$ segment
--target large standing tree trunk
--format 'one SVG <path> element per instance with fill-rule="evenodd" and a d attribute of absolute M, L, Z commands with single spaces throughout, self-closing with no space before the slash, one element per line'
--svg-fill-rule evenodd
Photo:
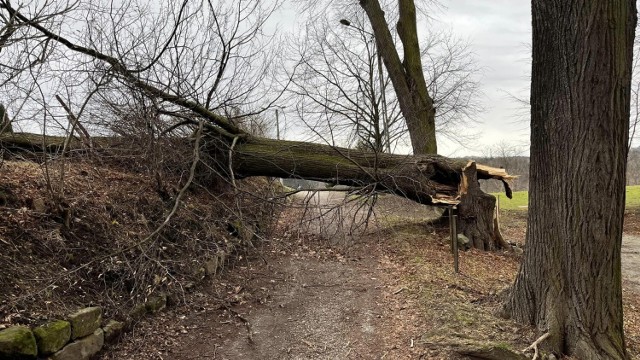
<path fill-rule="evenodd" d="M 625 176 L 628 130 L 632 49 L 636 19 L 635 0 L 613 0 L 605 1 L 583 0 L 569 2 L 535 0 L 533 4 L 533 54 L 531 100 L 531 150 L 529 212 L 525 257 L 506 306 L 507 312 L 520 322 L 529 323 L 550 334 L 546 344 L 553 352 L 577 356 L 581 359 L 627 359 L 623 330 L 621 279 L 621 244 L 625 191 Z"/>
<path fill-rule="evenodd" d="M 397 96 L 401 111 L 405 119 L 410 137 L 414 154 L 437 154 L 437 147 L 435 129 L 435 110 L 433 106 L 433 101 L 428 92 L 423 72 L 416 25 L 416 12 L 414 0 L 399 0 L 399 13 L 398 32 L 403 45 L 404 59 L 401 60 L 392 37 L 382 9 L 378 0 L 360 0 L 360 5 L 364 9 L 371 24 L 377 43 L 379 52 L 383 60 Z"/>
<path fill-rule="evenodd" d="M 378 0 L 360 0 L 360 5 L 364 9 L 371 24 L 381 55 L 397 96 L 402 113 L 405 119 L 415 155 L 437 153 L 435 122 L 436 110 L 432 99 L 429 94 L 424 76 L 417 32 L 416 10 L 414 0 L 398 0 L 399 17 L 397 29 L 402 45 L 404 58 L 401 60 L 397 51 L 382 9 Z M 469 191 L 464 194 L 462 201 L 458 206 L 460 232 L 472 239 L 474 247 L 482 249 L 499 249 L 504 247 L 504 242 L 493 219 L 495 210 L 495 196 L 483 193 L 474 181 Z"/>

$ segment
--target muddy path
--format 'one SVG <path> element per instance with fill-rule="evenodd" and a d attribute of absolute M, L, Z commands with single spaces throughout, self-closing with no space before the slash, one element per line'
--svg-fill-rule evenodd
<path fill-rule="evenodd" d="M 640 236 L 634 235 L 628 235 L 623 235 L 622 248 L 622 273 L 625 280 L 625 284 L 628 284 L 633 291 L 640 294 Z"/>
<path fill-rule="evenodd" d="M 302 236 L 294 234 L 301 223 L 293 222 L 279 234 L 265 242 L 258 255 L 238 261 L 225 273 L 212 278 L 194 292 L 185 294 L 181 304 L 142 321 L 119 343 L 101 355 L 101 359 L 432 359 L 462 359 L 442 345 L 430 346 L 428 342 L 442 334 L 457 335 L 466 341 L 469 331 L 477 328 L 492 340 L 507 336 L 510 342 L 521 330 L 509 325 L 487 322 L 481 317 L 476 318 L 479 307 L 473 304 L 495 301 L 495 287 L 473 278 L 488 273 L 482 267 L 495 260 L 496 274 L 507 259 L 491 253 L 473 253 L 463 259 L 464 274 L 458 277 L 445 274 L 449 265 L 447 245 L 431 238 L 429 246 L 424 241 L 424 229 L 418 229 L 419 239 L 407 253 L 419 252 L 418 247 L 426 246 L 438 250 L 430 257 L 426 257 L 423 264 L 410 261 L 406 251 L 399 250 L 398 245 L 414 235 L 403 233 L 392 242 L 389 233 L 372 231 L 363 233 L 353 232 L 345 212 L 337 213 L 336 218 L 346 219 L 346 224 L 328 220 L 318 221 L 316 216 L 325 210 L 303 214 L 312 224 L 305 228 L 313 233 Z M 624 235 L 622 253 L 624 286 L 635 293 L 640 292 L 640 236 Z M 382 207 L 380 212 L 390 218 L 427 217 L 430 210 L 411 208 L 401 205 Z M 340 201 L 322 194 L 317 201 L 320 206 L 333 205 Z M 338 241 L 331 238 L 332 234 L 348 229 L 349 235 Z M 513 269 L 507 272 L 509 279 L 499 283 L 508 284 L 515 273 L 515 259 Z M 526 335 L 518 336 L 520 342 L 531 343 Z M 345 238 L 352 242 L 346 247 L 339 245 Z M 425 306 L 425 293 L 431 298 Z M 423 283 L 418 278 L 428 273 Z M 476 283 L 485 284 L 474 289 Z"/>
<path fill-rule="evenodd" d="M 425 350 L 413 345 L 422 333 L 417 307 L 401 280 L 402 268 L 384 255 L 379 242 L 354 246 L 345 254 L 326 248 L 299 244 L 288 249 L 267 249 L 265 259 L 253 259 L 238 267 L 218 283 L 192 295 L 186 305 L 171 309 L 155 318 L 146 320 L 137 326 L 134 334 L 103 355 L 102 359 L 317 359 L 420 358 Z"/>

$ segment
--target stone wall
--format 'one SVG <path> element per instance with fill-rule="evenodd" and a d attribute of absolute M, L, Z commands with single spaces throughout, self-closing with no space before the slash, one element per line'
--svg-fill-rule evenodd
<path fill-rule="evenodd" d="M 105 344 L 117 339 L 122 332 L 131 328 L 132 324 L 149 315 L 155 314 L 165 309 L 169 298 L 175 303 L 175 296 L 160 293 L 148 297 L 144 303 L 139 304 L 131 309 L 123 323 L 113 320 L 103 321 L 101 307 L 87 307 L 69 315 L 63 320 L 54 320 L 33 328 L 19 325 L 13 326 L 0 331 L 0 360 L 29 360 L 33 359 L 62 360 L 89 360 L 101 350 Z M 185 289 L 190 290 L 197 284 L 218 273 L 223 269 L 230 256 L 236 251 L 236 245 L 230 244 L 226 251 L 221 251 L 209 258 L 194 269 L 196 281 L 185 285 Z M 239 222 L 232 224 L 237 231 L 237 236 L 247 242 L 255 236 L 254 230 L 248 225 Z"/>
<path fill-rule="evenodd" d="M 101 350 L 105 342 L 118 336 L 125 324 L 112 320 L 102 326 L 102 307 L 87 307 L 67 316 L 66 320 L 54 320 L 32 329 L 25 326 L 13 326 L 0 331 L 0 360 L 9 359 L 30 359 L 43 358 L 53 360 L 82 360 L 89 359 Z"/>

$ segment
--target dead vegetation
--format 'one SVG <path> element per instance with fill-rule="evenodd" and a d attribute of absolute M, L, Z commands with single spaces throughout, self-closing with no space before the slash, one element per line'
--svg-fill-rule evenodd
<path fill-rule="evenodd" d="M 303 337 L 293 349 L 301 354 L 366 354 L 377 343 L 375 350 L 392 357 L 462 358 L 473 351 L 523 350 L 541 334 L 496 316 L 501 304 L 501 292 L 513 282 L 520 259 L 511 252 L 486 252 L 475 250 L 460 253 L 460 273 L 455 275 L 449 247 L 447 229 L 424 221 L 438 215 L 433 209 L 390 195 L 379 196 L 370 215 L 367 200 L 357 194 L 323 200 L 309 193 L 278 216 L 277 203 L 262 200 L 279 199 L 265 178 L 238 182 L 238 189 L 223 181 L 196 182 L 185 193 L 178 210 L 154 240 L 144 241 L 165 220 L 187 178 L 189 162 L 172 161 L 173 171 L 165 170 L 160 179 L 141 161 L 102 157 L 98 163 L 94 158 L 53 159 L 45 164 L 30 161 L 5 160 L 0 173 L 0 212 L 4 219 L 0 226 L 0 325 L 34 324 L 85 305 L 104 305 L 107 317 L 125 318 L 131 308 L 158 293 L 172 294 L 168 313 L 139 323 L 138 330 L 158 335 L 146 336 L 141 344 L 134 335 L 104 355 L 107 358 L 138 358 L 142 353 L 176 355 L 212 350 L 195 345 L 205 336 L 224 340 L 245 341 L 248 324 L 276 299 L 298 285 L 303 292 L 290 299 L 303 309 L 291 312 L 302 319 L 314 291 L 333 290 L 331 297 L 317 301 L 350 303 L 346 297 L 354 288 L 367 292 L 366 297 L 359 293 L 362 304 L 351 304 L 349 328 L 366 317 L 354 309 L 376 306 L 374 325 L 386 330 L 374 336 L 358 335 L 358 340 L 334 353 L 322 345 L 323 334 Z M 632 355 L 640 353 L 640 304 L 635 293 L 625 286 L 624 300 L 626 342 Z M 501 212 L 502 231 L 507 241 L 523 244 L 527 211 Z M 203 286 L 193 286 L 203 277 L 212 275 L 202 264 L 223 253 L 225 262 L 242 260 L 233 272 L 214 278 Z M 344 274 L 363 280 L 359 286 L 352 281 L 339 285 L 310 286 L 309 276 L 299 272 L 324 269 L 319 279 L 341 279 Z M 53 197 L 50 182 L 59 178 L 61 167 L 65 165 L 63 197 Z M 637 212 L 627 211 L 625 231 L 634 233 L 637 224 Z M 198 328 L 204 317 L 228 332 Z M 250 324 L 253 341 L 264 341 Z M 367 228 L 355 223 L 369 217 L 371 223 Z M 320 320 L 330 323 L 346 321 L 342 318 Z M 216 343 L 215 352 L 223 351 L 224 342 Z M 277 229 L 269 233 L 269 226 L 275 224 Z M 183 341 L 188 335 L 193 343 Z"/>
<path fill-rule="evenodd" d="M 163 153 L 142 147 L 138 153 L 128 152 L 126 157 L 116 149 L 99 157 L 41 158 L 35 162 L 9 158 L 3 162 L 0 174 L 0 213 L 3 219 L 0 228 L 0 328 L 12 324 L 34 324 L 86 305 L 102 305 L 108 318 L 125 318 L 134 306 L 157 294 L 169 294 L 169 301 L 180 302 L 186 292 L 198 281 L 234 259 L 235 254 L 242 253 L 268 231 L 277 203 L 256 200 L 259 196 L 272 197 L 272 188 L 266 179 L 240 181 L 236 189 L 207 171 L 208 177 L 197 178 L 186 187 L 191 163 L 189 146 L 176 153 L 179 143 L 170 147 L 172 157 L 165 156 L 162 161 L 149 155 L 162 157 Z M 215 259 L 215 269 L 203 265 Z M 179 199 L 179 192 L 184 188 L 183 196 Z"/>
<path fill-rule="evenodd" d="M 267 354 L 273 358 L 366 358 L 374 354 L 388 358 L 462 359 L 469 357 L 503 359 L 514 351 L 521 352 L 540 336 L 534 330 L 497 316 L 501 307 L 502 291 L 512 285 L 520 259 L 511 252 L 486 252 L 475 250 L 461 253 L 459 274 L 454 273 L 448 238 L 448 229 L 428 224 L 424 219 L 435 217 L 432 209 L 389 195 L 378 197 L 371 226 L 356 237 L 344 237 L 336 244 L 335 232 L 326 232 L 323 226 L 311 226 L 318 218 L 311 218 L 294 205 L 283 212 L 278 221 L 278 228 L 260 249 L 260 256 L 253 253 L 235 269 L 203 287 L 186 305 L 173 308 L 157 322 L 151 319 L 142 323 L 140 333 L 149 334 L 142 338 L 129 338 L 104 355 L 105 359 L 153 358 L 157 355 L 175 359 L 188 359 L 194 356 L 258 359 Z M 625 290 L 625 328 L 630 354 L 638 355 L 638 305 L 633 293 Z M 518 235 L 525 213 L 504 214 L 504 225 Z M 334 209 L 342 201 L 332 197 L 321 210 Z M 352 228 L 345 223 L 335 226 L 346 231 Z M 246 323 L 250 324 L 251 342 L 247 337 Z M 523 239 L 509 237 L 508 241 L 520 243 Z M 354 205 L 347 201 L 344 213 Z M 224 300 L 222 307 L 213 299 Z M 533 349 L 526 353 L 533 357 Z"/>

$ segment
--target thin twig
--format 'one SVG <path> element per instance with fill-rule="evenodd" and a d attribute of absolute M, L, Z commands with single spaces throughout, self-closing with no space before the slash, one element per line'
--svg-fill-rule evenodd
<path fill-rule="evenodd" d="M 79 118 L 72 112 L 70 108 L 63 100 L 60 96 L 56 94 L 55 96 L 58 101 L 67 113 L 71 123 L 71 125 L 68 136 L 65 140 L 63 147 L 62 156 L 65 156 L 66 151 L 68 150 L 69 144 L 74 132 L 79 131 L 82 142 L 89 148 L 90 152 L 93 148 L 90 136 L 88 132 L 84 126 L 79 122 Z"/>

